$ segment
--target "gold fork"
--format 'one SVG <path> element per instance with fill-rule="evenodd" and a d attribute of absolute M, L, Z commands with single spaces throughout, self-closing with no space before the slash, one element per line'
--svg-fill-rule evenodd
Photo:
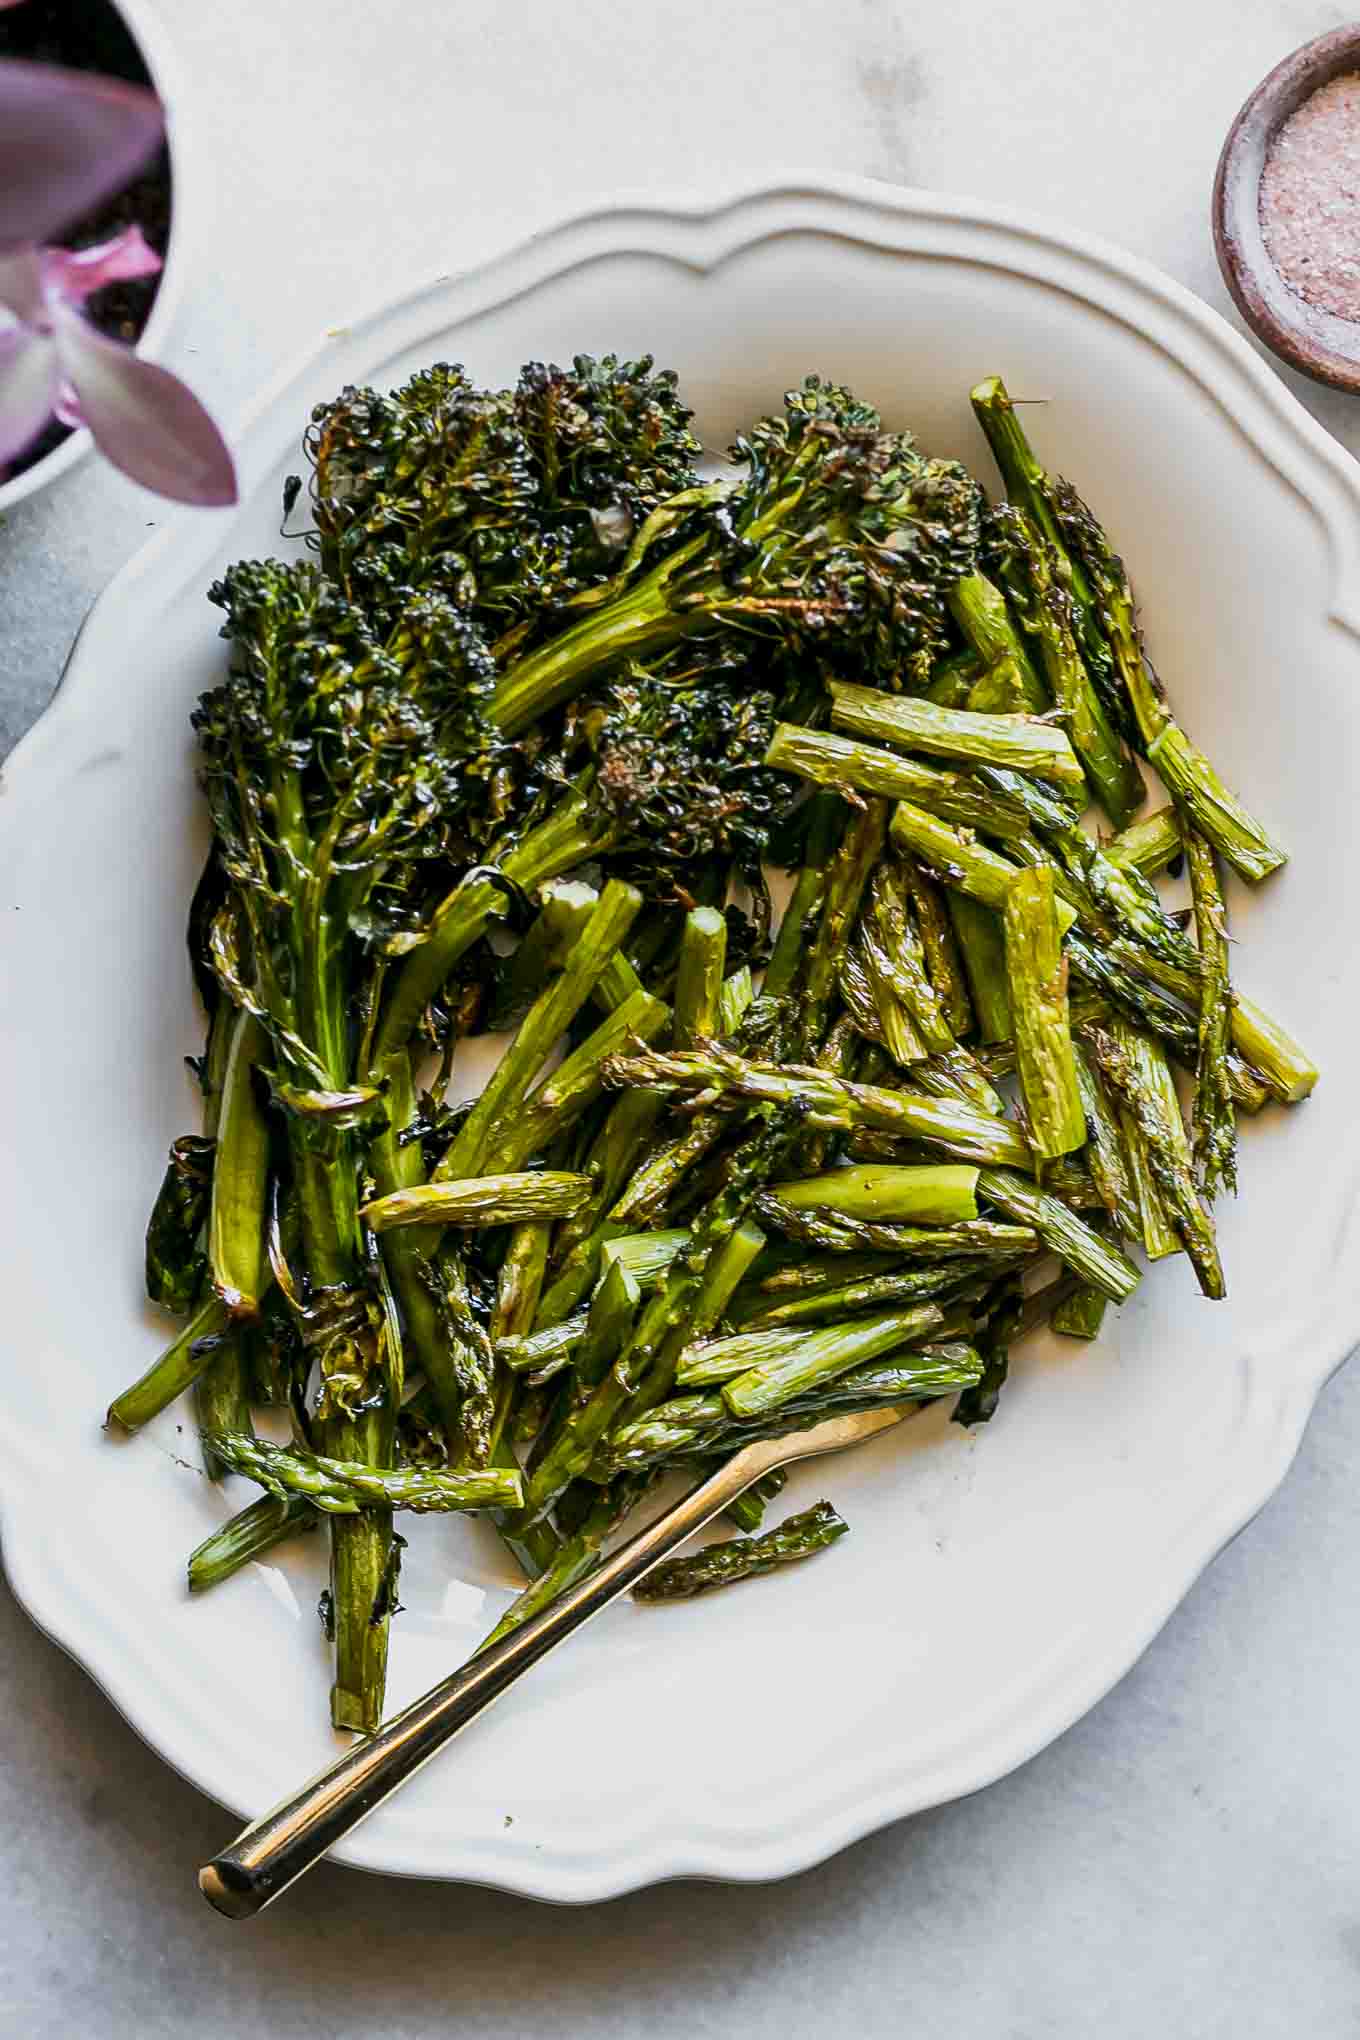
<path fill-rule="evenodd" d="M 852 1446 L 893 1426 L 919 1407 L 910 1403 L 829 1418 L 809 1430 L 747 1445 L 538 1615 L 472 1659 L 246 1829 L 198 1872 L 201 1892 L 218 1911 L 238 1920 L 258 1914 L 399 1788 L 463 1728 L 537 1662 L 638 1581 L 764 1474 L 795 1461 Z"/>

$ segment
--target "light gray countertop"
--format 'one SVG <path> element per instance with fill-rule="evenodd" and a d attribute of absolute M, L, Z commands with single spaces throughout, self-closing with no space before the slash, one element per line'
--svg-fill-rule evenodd
<path fill-rule="evenodd" d="M 1 1587 L 0 2034 L 22 2040 L 369 2035 L 507 2040 L 564 2029 L 602 2039 L 920 2034 L 924 2040 L 1147 2040 L 1326 2040 L 1360 2028 L 1360 1762 L 1354 1730 L 1360 1671 L 1354 1472 L 1360 1461 L 1360 1374 L 1328 1389 L 1283 1491 L 1200 1583 L 1136 1669 L 1085 1721 L 1022 1771 L 973 1799 L 889 1829 L 803 1876 L 771 1887 L 670 1886 L 577 1912 L 463 1888 L 384 1881 L 327 1867 L 253 1928 L 227 1926 L 197 1898 L 191 1871 L 231 1823 L 150 1754 L 80 1671 L 36 1632 Z M 684 7 L 585 0 L 403 0 L 402 6 L 166 0 L 195 155 L 219 168 L 199 192 L 191 272 L 168 355 L 226 421 L 284 363 L 355 310 L 621 190 L 680 189 L 812 164 L 1004 199 L 1112 237 L 1225 307 L 1207 229 L 1207 196 L 1220 139 L 1249 88 L 1291 47 L 1345 19 L 1344 10 L 1300 0 L 1151 0 L 1117 11 L 1078 0 L 962 0 L 930 10 L 899 0 L 692 0 Z M 84 609 L 165 509 L 89 461 L 6 520 L 0 540 L 0 747 L 7 748 L 47 701 Z M 1360 452 L 1360 413 L 1290 378 L 1316 416 Z"/>

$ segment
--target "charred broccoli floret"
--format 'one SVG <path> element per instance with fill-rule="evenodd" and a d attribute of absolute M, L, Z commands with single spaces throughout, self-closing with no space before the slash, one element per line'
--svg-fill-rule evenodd
<path fill-rule="evenodd" d="M 841 388 L 813 378 L 786 397 L 783 413 L 760 423 L 732 449 L 743 475 L 687 490 L 659 505 L 641 528 L 616 578 L 596 592 L 580 621 L 503 671 L 490 710 L 498 726 L 511 735 L 576 695 L 600 669 L 627 659 L 648 659 L 693 635 L 736 631 L 840 656 L 883 685 L 923 684 L 946 639 L 944 593 L 973 564 L 978 538 L 981 493 L 962 467 L 922 457 L 907 435 L 886 432 L 877 413 Z"/>

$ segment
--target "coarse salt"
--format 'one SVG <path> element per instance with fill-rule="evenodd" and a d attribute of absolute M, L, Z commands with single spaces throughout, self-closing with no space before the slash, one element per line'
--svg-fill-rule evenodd
<path fill-rule="evenodd" d="M 1263 239 L 1273 264 L 1292 291 L 1311 305 L 1345 319 L 1360 322 L 1360 72 L 1337 77 L 1313 93 L 1283 125 L 1269 147 L 1260 187 L 1259 210 Z"/>

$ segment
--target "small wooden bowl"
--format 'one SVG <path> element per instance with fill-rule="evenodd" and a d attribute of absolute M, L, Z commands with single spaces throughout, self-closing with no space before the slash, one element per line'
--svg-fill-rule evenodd
<path fill-rule="evenodd" d="M 1246 322 L 1277 356 L 1312 379 L 1353 393 L 1360 392 L 1360 321 L 1353 322 L 1306 303 L 1287 286 L 1266 251 L 1259 216 L 1259 192 L 1267 151 L 1279 129 L 1314 91 L 1337 77 L 1360 69 L 1360 22 L 1328 32 L 1291 54 L 1268 75 L 1241 109 L 1227 137 L 1217 167 L 1212 200 L 1212 224 L 1218 263 L 1228 288 Z"/>

